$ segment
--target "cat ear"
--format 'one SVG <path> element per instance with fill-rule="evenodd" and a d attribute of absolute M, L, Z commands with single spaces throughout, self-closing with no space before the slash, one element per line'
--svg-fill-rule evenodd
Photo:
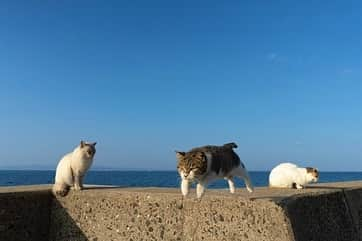
<path fill-rule="evenodd" d="M 97 142 L 95 142 L 90 145 L 95 146 L 96 146 Z"/>
<path fill-rule="evenodd" d="M 82 149 L 85 145 L 85 142 L 82 140 L 81 139 L 80 146 Z"/>
<path fill-rule="evenodd" d="M 185 154 L 185 152 L 174 151 L 176 152 L 176 155 L 177 159 L 178 159 L 184 156 Z"/>

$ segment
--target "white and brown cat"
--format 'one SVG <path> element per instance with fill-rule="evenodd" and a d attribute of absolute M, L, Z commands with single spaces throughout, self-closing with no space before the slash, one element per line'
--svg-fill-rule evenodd
<path fill-rule="evenodd" d="M 88 143 L 81 141 L 79 146 L 78 146 L 71 152 L 67 154 L 62 158 L 58 164 L 56 171 L 55 179 L 55 183 L 53 187 L 53 193 L 56 195 L 65 196 L 68 192 L 71 187 L 78 191 L 83 189 L 83 180 L 86 173 L 92 164 L 94 156 L 96 152 L 95 147 L 96 143 Z"/>
<path fill-rule="evenodd" d="M 248 173 L 244 165 L 241 161 L 238 155 L 234 152 L 233 148 L 237 148 L 236 143 L 228 143 L 221 146 L 214 146 L 210 145 L 194 148 L 187 152 L 182 152 L 176 151 L 176 156 L 178 160 L 177 169 L 182 180 L 181 183 L 181 191 L 184 196 L 188 195 L 190 183 L 195 181 L 198 182 L 196 188 L 197 197 L 201 198 L 208 183 L 216 179 L 225 178 L 228 182 L 231 194 L 235 192 L 235 185 L 233 179 L 235 176 L 243 179 L 249 192 L 253 192 L 253 186 Z"/>
<path fill-rule="evenodd" d="M 319 177 L 319 173 L 316 168 L 308 167 L 299 167 L 292 163 L 282 163 L 273 168 L 269 176 L 269 187 L 286 188 L 295 188 L 300 189 L 304 188 L 306 184 L 313 182 L 317 182 Z"/>

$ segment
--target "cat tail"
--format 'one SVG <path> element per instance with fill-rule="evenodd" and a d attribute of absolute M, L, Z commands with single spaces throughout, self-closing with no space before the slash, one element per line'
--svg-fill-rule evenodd
<path fill-rule="evenodd" d="M 237 143 L 232 142 L 231 143 L 227 143 L 223 145 L 223 146 L 231 149 L 239 147 L 235 144 Z"/>
<path fill-rule="evenodd" d="M 70 189 L 71 188 L 67 185 L 62 183 L 55 183 L 53 186 L 52 191 L 55 196 L 61 196 L 63 197 L 67 195 Z"/>

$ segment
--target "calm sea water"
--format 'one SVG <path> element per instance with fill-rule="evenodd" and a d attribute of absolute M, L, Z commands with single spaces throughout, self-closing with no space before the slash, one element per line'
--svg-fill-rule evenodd
<path fill-rule="evenodd" d="M 176 171 L 91 171 L 86 175 L 85 183 L 89 184 L 108 185 L 113 185 L 125 187 L 178 187 L 179 185 L 180 179 Z M 28 185 L 39 184 L 49 184 L 53 183 L 55 171 L 10 171 L 0 170 L 0 186 Z M 320 182 L 334 182 L 345 181 L 362 180 L 362 172 L 322 172 L 320 175 Z M 251 178 L 255 186 L 267 186 L 269 172 L 250 172 Z M 224 180 L 218 180 L 209 185 L 210 188 L 226 188 L 228 183 Z M 236 178 L 237 186 L 243 187 L 244 183 L 240 180 Z"/>

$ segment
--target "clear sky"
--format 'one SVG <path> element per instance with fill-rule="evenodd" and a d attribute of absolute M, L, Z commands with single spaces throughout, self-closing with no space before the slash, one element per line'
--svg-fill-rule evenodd
<path fill-rule="evenodd" d="M 60 157 L 74 148 L 81 139 L 98 142 L 95 166 L 134 169 L 159 169 L 174 170 L 176 165 L 174 150 L 187 150 L 193 147 L 208 144 L 221 144 L 233 141 L 239 145 L 237 152 L 250 170 L 267 170 L 282 161 L 292 161 L 304 166 L 317 166 L 321 171 L 362 170 L 362 1 L 163 1 L 0 1 L 0 168 L 55 168 Z"/>

